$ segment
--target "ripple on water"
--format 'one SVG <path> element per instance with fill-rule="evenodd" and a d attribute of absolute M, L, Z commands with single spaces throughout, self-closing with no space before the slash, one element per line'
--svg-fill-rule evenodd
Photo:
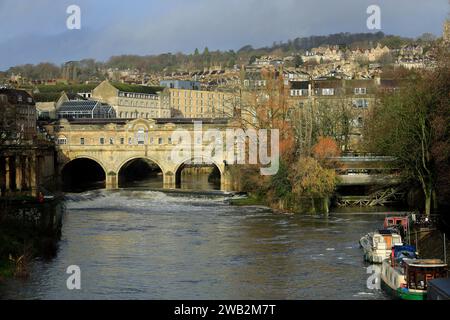
<path fill-rule="evenodd" d="M 359 238 L 382 223 L 383 217 L 371 218 L 361 215 L 349 218 L 305 215 L 283 215 L 273 214 L 265 207 L 235 207 L 226 204 L 224 196 L 205 197 L 167 194 L 160 192 L 140 190 L 120 190 L 116 191 L 94 191 L 66 196 L 66 211 L 58 255 L 51 261 L 34 263 L 31 280 L 25 283 L 11 282 L 3 294 L 10 298 L 19 297 L 46 299 L 243 299 L 383 299 L 383 295 L 376 291 L 368 293 L 366 285 L 366 267 L 357 246 Z M 81 266 L 84 286 L 82 292 L 69 292 L 65 287 L 66 267 L 75 263 Z"/>

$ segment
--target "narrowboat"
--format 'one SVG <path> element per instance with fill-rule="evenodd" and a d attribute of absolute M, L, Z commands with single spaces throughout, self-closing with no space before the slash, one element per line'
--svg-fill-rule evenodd
<path fill-rule="evenodd" d="M 381 287 L 393 297 L 404 300 L 425 300 L 427 295 L 427 284 L 429 280 L 440 278 L 446 278 L 448 274 L 447 266 L 441 259 L 427 259 L 407 258 L 413 253 L 407 254 L 403 250 L 402 255 L 397 253 L 394 247 L 392 257 L 383 261 L 381 269 Z"/>

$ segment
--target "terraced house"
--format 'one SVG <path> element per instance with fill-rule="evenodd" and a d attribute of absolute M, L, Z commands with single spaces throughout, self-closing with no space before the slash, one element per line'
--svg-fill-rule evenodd
<path fill-rule="evenodd" d="M 289 93 L 289 102 L 292 112 L 306 110 L 310 110 L 319 119 L 325 123 L 320 124 L 324 129 L 324 134 L 335 137 L 338 142 L 341 138 L 345 150 L 357 149 L 357 145 L 360 143 L 363 125 L 369 111 L 375 104 L 377 92 L 384 88 L 385 80 L 375 79 L 357 79 L 347 80 L 327 78 L 323 79 L 304 81 L 294 81 L 290 82 Z"/>
<path fill-rule="evenodd" d="M 173 89 L 168 89 L 170 94 L 170 104 L 172 112 L 172 117 L 179 118 L 232 118 L 234 115 L 234 111 L 237 104 L 237 100 L 236 95 L 228 92 L 217 91 L 195 90 L 178 89 L 172 88 Z"/>
<path fill-rule="evenodd" d="M 105 80 L 93 89 L 91 99 L 106 103 L 110 105 L 115 109 L 117 118 L 132 119 L 142 118 L 146 119 L 157 118 L 170 118 L 170 113 L 169 94 L 164 88 L 116 83 Z"/>

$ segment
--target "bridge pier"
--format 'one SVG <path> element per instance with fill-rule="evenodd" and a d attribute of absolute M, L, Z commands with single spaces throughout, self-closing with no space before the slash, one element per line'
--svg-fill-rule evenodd
<path fill-rule="evenodd" d="M 171 171 L 166 171 L 168 172 L 163 172 L 163 188 L 166 189 L 175 189 L 176 187 L 176 178 L 175 174 Z"/>
<path fill-rule="evenodd" d="M 225 169 L 223 173 L 221 175 L 221 191 L 233 191 L 233 183 L 231 175 L 229 171 Z"/>
<path fill-rule="evenodd" d="M 118 182 L 117 175 L 115 172 L 111 171 L 106 175 L 106 179 L 105 186 L 107 190 L 113 189 L 117 189 L 118 187 Z"/>

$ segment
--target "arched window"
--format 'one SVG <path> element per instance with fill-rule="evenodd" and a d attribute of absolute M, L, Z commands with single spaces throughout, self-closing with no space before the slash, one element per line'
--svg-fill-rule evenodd
<path fill-rule="evenodd" d="M 137 141 L 138 145 L 142 145 L 145 144 L 145 132 L 143 128 L 139 128 L 137 134 Z"/>

